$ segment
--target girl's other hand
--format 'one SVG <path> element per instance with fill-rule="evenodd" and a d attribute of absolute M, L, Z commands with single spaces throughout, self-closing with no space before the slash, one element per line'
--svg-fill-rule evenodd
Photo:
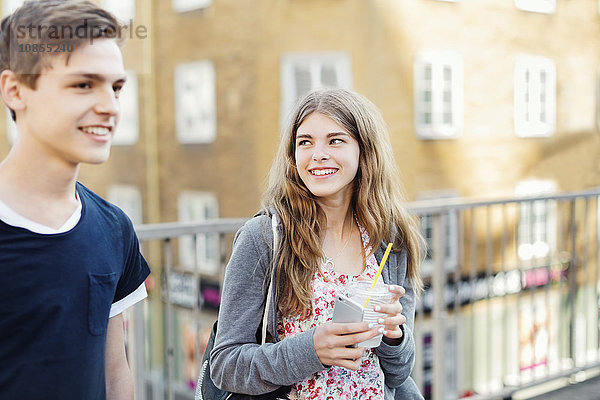
<path fill-rule="evenodd" d="M 395 285 L 389 285 L 388 288 L 393 295 L 392 299 L 389 304 L 383 305 L 377 305 L 373 307 L 375 311 L 387 314 L 387 316 L 379 319 L 378 323 L 384 325 L 383 340 L 390 345 L 397 345 L 401 343 L 403 334 L 401 327 L 406 321 L 406 317 L 400 313 L 402 313 L 402 306 L 398 300 L 405 294 L 405 290 L 403 287 Z"/>

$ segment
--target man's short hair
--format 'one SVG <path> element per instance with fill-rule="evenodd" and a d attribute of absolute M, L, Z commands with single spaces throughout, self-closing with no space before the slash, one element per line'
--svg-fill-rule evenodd
<path fill-rule="evenodd" d="M 12 14 L 3 19 L 0 26 L 0 72 L 8 68 L 15 73 L 23 83 L 32 89 L 36 88 L 37 79 L 44 69 L 50 67 L 51 58 L 57 55 L 66 56 L 67 63 L 72 52 L 85 43 L 93 44 L 93 40 L 107 38 L 115 39 L 119 46 L 123 41 L 122 31 L 124 26 L 112 14 L 90 1 L 86 0 L 28 0 Z"/>

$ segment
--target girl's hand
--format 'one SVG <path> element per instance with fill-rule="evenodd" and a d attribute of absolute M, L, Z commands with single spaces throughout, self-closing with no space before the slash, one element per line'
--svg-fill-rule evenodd
<path fill-rule="evenodd" d="M 361 364 L 364 348 L 360 347 L 351 347 L 357 344 L 380 334 L 377 327 L 369 328 L 369 323 L 334 323 L 330 322 L 316 327 L 313 336 L 313 344 L 317 355 L 323 365 L 343 367 L 352 370 L 357 370 Z"/>
<path fill-rule="evenodd" d="M 403 332 L 400 326 L 406 323 L 406 317 L 400 313 L 402 313 L 402 306 L 398 300 L 405 294 L 405 290 L 402 286 L 390 285 L 388 287 L 389 291 L 393 293 L 393 298 L 389 304 L 379 306 L 379 305 L 373 307 L 375 311 L 387 314 L 387 317 L 379 318 L 378 323 L 384 325 L 383 335 L 384 335 L 383 341 L 390 345 L 396 345 L 400 344 L 402 340 Z"/>

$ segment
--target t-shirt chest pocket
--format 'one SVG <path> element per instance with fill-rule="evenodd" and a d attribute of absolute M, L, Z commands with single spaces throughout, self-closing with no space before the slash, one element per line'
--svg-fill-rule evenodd
<path fill-rule="evenodd" d="M 88 327 L 91 334 L 97 336 L 106 334 L 109 314 L 116 288 L 118 278 L 116 272 L 105 274 L 89 273 L 88 310 Z"/>

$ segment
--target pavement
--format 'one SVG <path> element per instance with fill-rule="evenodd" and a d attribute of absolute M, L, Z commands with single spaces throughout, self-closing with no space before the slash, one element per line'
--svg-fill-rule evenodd
<path fill-rule="evenodd" d="M 529 400 L 600 400 L 600 376 L 595 377 L 585 381 L 563 387 L 559 389 L 530 398 Z"/>

